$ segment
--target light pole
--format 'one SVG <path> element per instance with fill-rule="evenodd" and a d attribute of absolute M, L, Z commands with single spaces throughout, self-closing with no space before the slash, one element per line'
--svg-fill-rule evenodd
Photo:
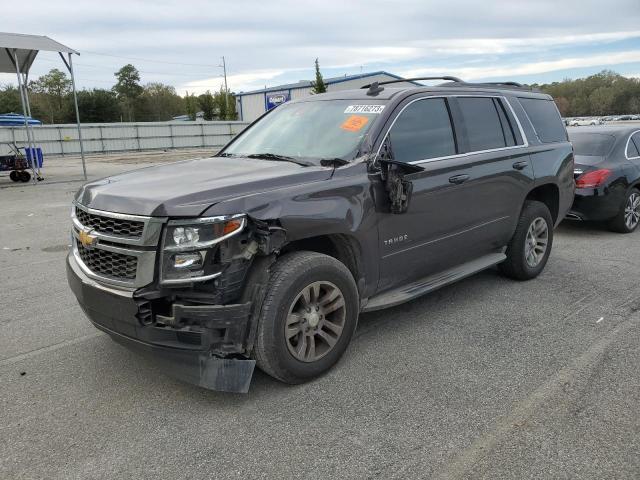
<path fill-rule="evenodd" d="M 227 82 L 226 65 L 225 58 L 226 57 L 222 56 L 222 63 L 221 67 L 223 68 L 224 81 L 225 89 L 225 103 L 227 115 L 228 115 L 229 109 L 228 87 Z"/>

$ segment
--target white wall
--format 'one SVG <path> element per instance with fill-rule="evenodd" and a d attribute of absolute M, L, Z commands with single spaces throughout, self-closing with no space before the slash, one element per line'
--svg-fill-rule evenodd
<path fill-rule="evenodd" d="M 200 147 L 221 147 L 246 127 L 247 122 L 157 122 L 82 124 L 83 147 L 86 153 L 105 153 L 109 152 Z M 76 125 L 44 125 L 33 127 L 36 146 L 41 147 L 44 155 L 55 155 L 78 154 L 80 150 Z M 9 153 L 8 144 L 15 142 L 19 148 L 27 145 L 26 133 L 24 127 L 0 127 L 0 155 Z"/>

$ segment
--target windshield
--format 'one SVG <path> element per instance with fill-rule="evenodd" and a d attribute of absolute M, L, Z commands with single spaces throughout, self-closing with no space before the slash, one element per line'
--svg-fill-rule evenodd
<path fill-rule="evenodd" d="M 615 137 L 611 135 L 598 133 L 585 133 L 587 132 L 578 133 L 570 132 L 569 134 L 570 140 L 573 145 L 575 155 L 590 156 L 606 156 L 611 149 L 615 140 Z"/>
<path fill-rule="evenodd" d="M 299 159 L 334 159 L 353 160 L 363 139 L 376 119 L 384 108 L 384 104 L 353 100 L 327 100 L 282 104 L 247 130 L 225 150 L 222 155 L 243 156 L 274 155 Z"/>

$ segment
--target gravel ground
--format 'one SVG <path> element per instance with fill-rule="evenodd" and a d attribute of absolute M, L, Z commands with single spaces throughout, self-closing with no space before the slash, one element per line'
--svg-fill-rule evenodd
<path fill-rule="evenodd" d="M 190 478 L 640 478 L 640 232 L 630 235 L 611 234 L 599 225 L 563 223 L 557 231 L 553 253 L 544 274 L 526 284 L 507 280 L 490 270 L 397 308 L 362 315 L 355 339 L 342 361 L 327 375 L 311 383 L 295 387 L 283 385 L 258 372 L 248 395 L 223 394 L 193 387 L 164 376 L 150 361 L 142 360 L 91 327 L 66 284 L 64 265 L 69 235 L 69 201 L 82 182 L 67 180 L 78 176 L 79 159 L 69 158 L 48 161 L 45 181 L 37 186 L 12 183 L 0 177 L 0 258 L 2 302 L 0 318 L 0 478 Z M 89 171 L 92 178 L 184 157 L 180 151 L 170 155 L 90 157 Z"/>

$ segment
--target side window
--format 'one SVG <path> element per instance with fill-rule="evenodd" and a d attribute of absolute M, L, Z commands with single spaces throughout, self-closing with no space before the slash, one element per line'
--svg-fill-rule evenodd
<path fill-rule="evenodd" d="M 630 158 L 636 157 L 640 156 L 640 132 L 636 132 L 631 138 L 627 145 L 626 156 Z"/>
<path fill-rule="evenodd" d="M 499 113 L 493 98 L 485 97 L 458 97 L 457 99 L 466 131 L 470 151 L 479 151 L 506 147 L 507 143 L 503 129 Z"/>
<path fill-rule="evenodd" d="M 515 131 L 512 123 L 509 121 L 507 113 L 503 103 L 500 99 L 494 98 L 494 104 L 498 113 L 502 127 L 506 144 L 508 146 L 515 146 L 517 143 Z"/>
<path fill-rule="evenodd" d="M 445 100 L 441 98 L 434 98 L 415 101 L 407 106 L 398 117 L 390 130 L 388 138 L 390 142 L 395 161 L 408 162 L 454 155 L 456 151 L 455 141 L 448 109 Z"/>
<path fill-rule="evenodd" d="M 567 137 L 566 130 L 556 106 L 552 100 L 548 100 L 527 98 L 518 98 L 531 122 L 541 142 L 548 143 L 567 141 Z"/>

